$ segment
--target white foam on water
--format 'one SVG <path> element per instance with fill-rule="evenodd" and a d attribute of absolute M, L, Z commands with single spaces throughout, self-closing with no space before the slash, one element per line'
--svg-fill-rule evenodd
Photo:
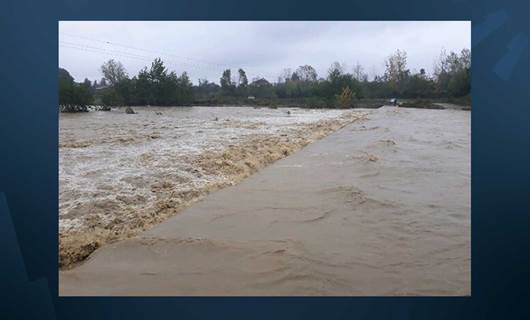
<path fill-rule="evenodd" d="M 94 225 L 106 225 L 117 219 L 112 212 L 127 210 L 129 200 L 136 209 L 149 211 L 157 200 L 156 183 L 171 183 L 172 190 L 198 190 L 212 183 L 230 183 L 229 179 L 221 174 L 202 174 L 196 171 L 193 161 L 198 155 L 222 150 L 230 146 L 237 145 L 257 136 L 272 136 L 287 135 L 291 130 L 322 120 L 336 119 L 348 112 L 343 110 L 285 109 L 242 107 L 134 107 L 137 114 L 128 115 L 121 109 L 74 114 L 60 114 L 59 186 L 60 231 L 64 233 L 86 227 L 87 215 L 97 216 L 97 220 L 89 219 Z M 137 201 L 129 198 L 140 197 Z"/>

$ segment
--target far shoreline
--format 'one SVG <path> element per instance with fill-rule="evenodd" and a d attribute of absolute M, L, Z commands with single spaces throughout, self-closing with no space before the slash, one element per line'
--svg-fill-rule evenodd
<path fill-rule="evenodd" d="M 217 108 L 230 107 L 251 107 L 257 109 L 265 108 L 270 109 L 282 109 L 295 108 L 304 109 L 339 110 L 372 109 L 377 109 L 389 104 L 389 99 L 359 99 L 352 108 L 330 107 L 321 107 L 309 105 L 302 102 L 292 102 L 278 101 L 272 102 L 268 100 L 248 100 L 241 99 L 229 102 L 221 102 L 216 100 L 206 101 L 196 101 L 192 104 L 164 106 L 154 105 L 130 105 L 116 106 L 94 105 L 87 105 L 85 111 L 62 111 L 59 113 L 75 113 L 95 111 L 111 111 L 111 109 L 142 108 L 181 108 L 204 107 L 213 107 Z M 458 110 L 471 111 L 471 101 L 468 99 L 451 100 L 453 99 L 398 99 L 398 107 L 408 108 L 431 109 L 454 109 Z"/>

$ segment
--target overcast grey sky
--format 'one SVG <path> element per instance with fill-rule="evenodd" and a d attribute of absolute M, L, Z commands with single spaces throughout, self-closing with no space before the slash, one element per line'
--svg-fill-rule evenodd
<path fill-rule="evenodd" d="M 179 73 L 187 71 L 194 84 L 201 77 L 218 83 L 223 69 L 232 68 L 235 74 L 240 67 L 246 70 L 249 79 L 260 76 L 275 82 L 283 69 L 290 68 L 294 71 L 299 65 L 310 64 L 316 69 L 320 77 L 325 77 L 330 64 L 335 61 L 345 64 L 348 72 L 358 61 L 370 76 L 384 73 L 384 60 L 398 49 L 407 51 L 409 68 L 414 72 L 424 67 L 428 73 L 432 72 L 434 62 L 442 49 L 448 51 L 459 51 L 464 48 L 470 48 L 471 29 L 469 21 L 441 21 L 343 22 L 215 21 L 61 21 L 59 25 L 59 66 L 68 70 L 77 82 L 85 78 L 96 80 L 101 78 L 100 66 L 107 60 L 112 58 L 123 63 L 131 77 L 145 66 L 149 66 L 154 58 L 161 57 L 168 68 Z"/>

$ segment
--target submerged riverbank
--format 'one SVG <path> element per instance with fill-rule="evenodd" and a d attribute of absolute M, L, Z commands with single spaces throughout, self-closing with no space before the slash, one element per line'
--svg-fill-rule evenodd
<path fill-rule="evenodd" d="M 60 114 L 59 166 L 59 263 L 62 268 L 67 268 L 84 259 L 99 247 L 107 243 L 131 237 L 172 216 L 212 191 L 226 186 L 235 184 L 263 167 L 348 124 L 363 118 L 364 112 L 345 110 L 272 109 L 256 109 L 248 107 L 209 107 L 171 108 L 139 107 L 135 115 L 126 115 L 124 109 L 76 114 Z"/>

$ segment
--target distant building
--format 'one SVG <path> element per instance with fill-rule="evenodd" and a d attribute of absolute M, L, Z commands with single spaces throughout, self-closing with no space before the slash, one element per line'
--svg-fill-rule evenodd
<path fill-rule="evenodd" d="M 255 100 L 255 96 L 248 96 L 248 99 L 251 100 Z"/>
<path fill-rule="evenodd" d="M 271 85 L 269 81 L 268 81 L 264 78 L 255 78 L 253 82 L 252 81 L 251 86 L 258 87 L 266 87 Z"/>
<path fill-rule="evenodd" d="M 109 85 L 100 85 L 96 87 L 95 88 L 96 92 L 97 91 L 106 89 L 110 87 Z"/>

